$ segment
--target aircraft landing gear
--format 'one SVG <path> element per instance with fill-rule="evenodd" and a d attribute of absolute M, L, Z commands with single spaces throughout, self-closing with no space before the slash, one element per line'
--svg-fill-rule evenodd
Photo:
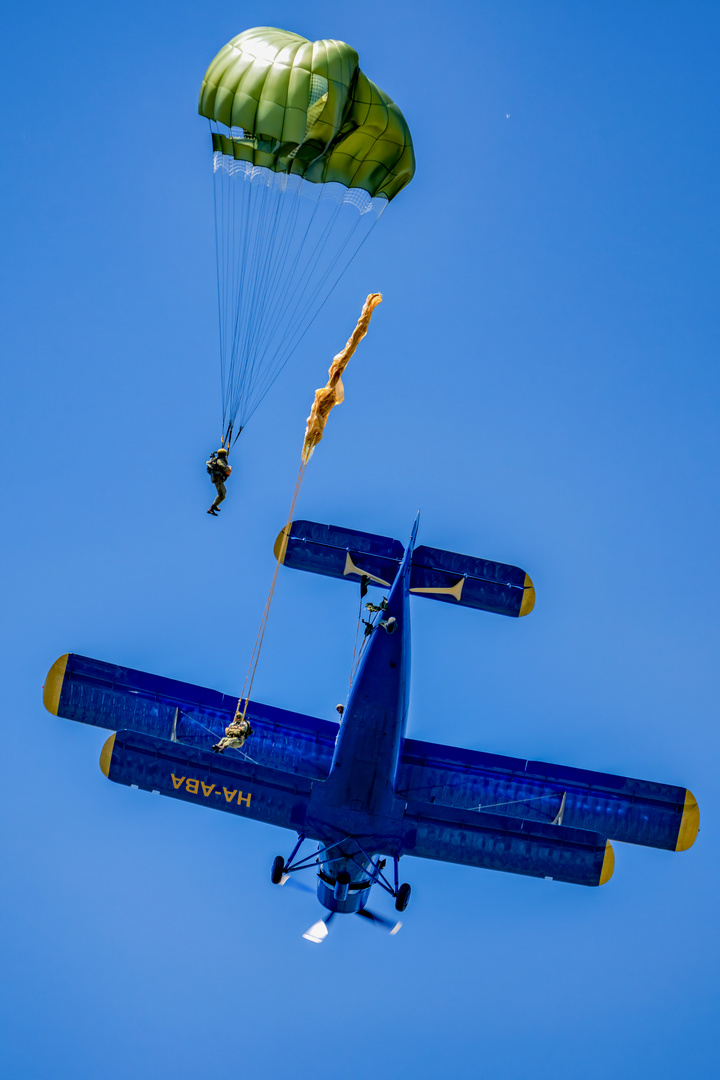
<path fill-rule="evenodd" d="M 398 912 L 402 912 L 406 910 L 408 906 L 411 893 L 411 887 L 408 883 L 403 883 L 398 888 L 395 901 L 395 907 Z"/>
<path fill-rule="evenodd" d="M 284 856 L 278 855 L 273 860 L 271 872 L 271 882 L 274 884 L 280 884 L 284 873 L 285 865 Z"/>

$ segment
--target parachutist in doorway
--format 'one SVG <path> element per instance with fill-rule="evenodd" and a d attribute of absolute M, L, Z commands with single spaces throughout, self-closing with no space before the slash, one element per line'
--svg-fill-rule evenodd
<path fill-rule="evenodd" d="M 236 716 L 230 724 L 225 730 L 225 736 L 216 744 L 212 748 L 215 753 L 221 753 L 228 748 L 240 749 L 248 738 L 253 734 L 253 730 L 247 720 Z"/>
<path fill-rule="evenodd" d="M 207 471 L 217 491 L 217 495 L 212 505 L 207 512 L 215 517 L 220 509 L 220 504 L 226 497 L 225 481 L 229 478 L 233 468 L 228 464 L 228 450 L 221 446 L 206 463 Z"/>

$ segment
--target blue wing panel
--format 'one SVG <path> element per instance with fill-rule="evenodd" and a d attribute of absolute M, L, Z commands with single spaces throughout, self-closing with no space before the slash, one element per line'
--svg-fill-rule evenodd
<path fill-rule="evenodd" d="M 413 593 L 440 601 L 516 617 L 529 613 L 534 605 L 534 589 L 528 575 L 518 567 L 420 545 L 413 552 L 410 588 Z M 289 567 L 336 578 L 357 582 L 365 574 L 374 582 L 390 588 L 404 553 L 403 545 L 397 540 L 372 534 L 302 520 L 290 523 L 278 536 L 274 550 L 279 562 Z"/>
<path fill-rule="evenodd" d="M 699 818 L 696 803 L 685 788 L 406 739 L 397 776 L 397 792 L 405 798 L 480 813 L 496 813 L 549 824 L 562 812 L 563 825 L 593 831 L 613 839 L 671 850 L 688 848 L 696 836 Z M 164 739 L 176 739 L 179 744 L 208 749 L 222 735 L 235 710 L 237 698 L 194 685 L 71 654 L 55 663 L 46 683 L 46 703 L 50 711 L 64 717 L 108 729 L 128 728 Z M 305 777 L 323 779 L 329 774 L 338 724 L 252 702 L 247 711 L 255 732 L 242 751 L 226 751 L 225 760 L 245 760 Z"/>
<path fill-rule="evenodd" d="M 551 823 L 562 809 L 562 823 L 570 827 L 591 830 L 611 839 L 672 850 L 676 848 L 686 800 L 687 789 L 624 777 L 438 745 L 407 739 L 404 744 L 396 785 L 401 796 L 465 809 L 514 816 L 529 820 Z"/>
<path fill-rule="evenodd" d="M 410 802 L 407 808 L 404 821 L 403 854 L 537 877 L 548 877 L 569 883 L 594 886 L 604 883 L 611 876 L 614 863 L 612 849 L 603 836 L 593 832 L 514 818 L 498 814 L 480 814 L 442 806 Z"/>
<path fill-rule="evenodd" d="M 393 582 L 404 553 L 403 545 L 398 541 L 386 537 L 302 520 L 290 523 L 278 536 L 274 550 L 278 561 L 286 566 L 326 576 L 358 582 L 364 574 L 379 583 L 389 587 Z"/>
<path fill-rule="evenodd" d="M 237 698 L 209 689 L 69 653 L 53 701 L 45 704 L 59 716 L 111 730 L 124 728 L 208 749 L 221 737 L 235 712 Z M 246 713 L 255 732 L 244 748 L 252 759 L 261 764 L 306 776 L 322 778 L 329 772 L 338 727 L 335 723 L 251 702 Z M 238 756 L 237 751 L 227 751 L 228 755 Z"/>
<path fill-rule="evenodd" d="M 140 788 L 296 831 L 303 831 L 313 783 L 306 778 L 175 743 L 132 731 L 120 731 L 107 740 L 101 756 L 101 767 L 106 776 L 115 782 Z"/>
<path fill-rule="evenodd" d="M 515 617 L 529 613 L 534 605 L 534 590 L 531 580 L 524 570 L 513 566 L 420 545 L 413 552 L 410 589 L 413 593 L 444 602 Z"/>

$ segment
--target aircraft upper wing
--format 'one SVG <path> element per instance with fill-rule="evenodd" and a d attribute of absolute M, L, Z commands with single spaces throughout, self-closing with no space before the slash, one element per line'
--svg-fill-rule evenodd
<path fill-rule="evenodd" d="M 558 818 L 563 825 L 597 832 L 612 839 L 671 850 L 684 850 L 692 845 L 699 829 L 699 811 L 693 795 L 686 788 L 408 739 L 404 741 L 396 784 L 397 793 L 403 798 L 485 814 L 491 813 L 549 824 Z M 45 682 L 44 703 L 52 713 L 92 725 L 112 729 L 126 728 L 208 751 L 221 735 L 235 712 L 237 699 L 216 691 L 68 653 L 55 662 Z M 247 714 L 255 733 L 245 748 L 257 764 L 305 777 L 323 779 L 328 775 L 339 725 L 335 723 L 250 701 Z M 240 757 L 229 750 L 225 759 Z"/>
<path fill-rule="evenodd" d="M 124 730 L 110 736 L 103 748 L 100 760 L 101 769 L 110 780 L 221 810 L 299 832 L 305 830 L 305 819 L 312 788 L 312 780 L 236 758 L 131 731 Z"/>
<path fill-rule="evenodd" d="M 615 840 L 672 850 L 684 850 L 692 845 L 699 829 L 699 811 L 693 795 L 684 788 L 620 776 L 406 739 L 396 782 L 396 791 L 403 797 L 480 813 L 501 814 L 549 824 L 558 818 L 564 826 L 596 832 Z"/>
<path fill-rule="evenodd" d="M 614 855 L 610 843 L 598 833 L 534 821 L 526 821 L 504 815 L 481 814 L 438 805 L 410 802 L 407 807 L 404 822 L 402 853 L 419 857 L 538 877 L 546 877 L 570 883 L 595 886 L 605 883 L 613 873 Z"/>
<path fill-rule="evenodd" d="M 191 746 L 209 749 L 223 735 L 235 712 L 238 699 L 214 690 L 74 654 L 65 654 L 54 663 L 46 679 L 44 690 L 45 707 L 53 714 L 105 729 L 130 729 Z M 250 701 L 247 712 L 254 733 L 246 750 L 257 763 L 288 772 L 323 779 L 329 772 L 338 727 L 335 723 Z M 234 751 L 227 751 L 228 758 L 236 756 Z"/>

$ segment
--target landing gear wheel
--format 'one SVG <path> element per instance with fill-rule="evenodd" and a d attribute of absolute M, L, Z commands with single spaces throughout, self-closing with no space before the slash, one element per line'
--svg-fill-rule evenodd
<path fill-rule="evenodd" d="M 399 886 L 395 902 L 395 907 L 398 912 L 402 912 L 406 910 L 408 906 L 411 893 L 411 885 L 404 883 Z"/>
<path fill-rule="evenodd" d="M 284 856 L 278 855 L 273 860 L 271 872 L 271 882 L 276 885 L 280 883 L 284 873 L 285 863 Z"/>

